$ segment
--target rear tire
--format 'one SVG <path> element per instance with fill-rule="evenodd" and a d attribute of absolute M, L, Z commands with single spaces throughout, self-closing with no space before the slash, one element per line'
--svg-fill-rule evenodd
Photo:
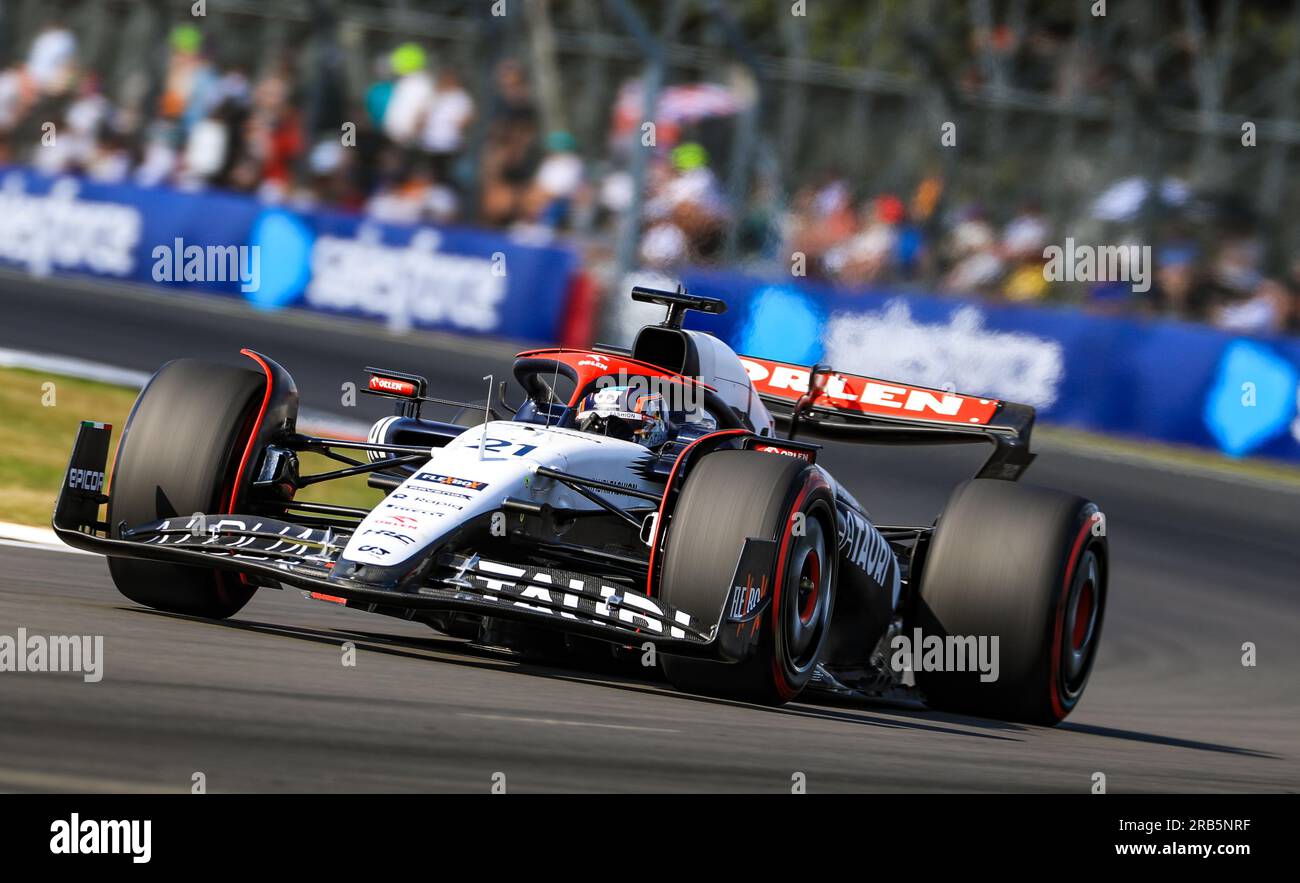
<path fill-rule="evenodd" d="M 760 619 L 757 645 L 749 658 L 735 664 L 664 655 L 661 662 L 666 678 L 679 690 L 778 705 L 794 698 L 810 681 L 827 636 L 834 602 L 836 542 L 833 496 L 820 472 L 800 459 L 750 451 L 722 451 L 705 456 L 688 476 L 671 522 L 661 581 L 662 601 L 691 614 L 707 627 L 720 621 L 745 540 L 750 537 L 777 541 L 777 556 L 770 602 Z M 805 531 L 795 536 L 795 513 L 804 513 Z"/>
<path fill-rule="evenodd" d="M 137 398 L 120 439 L 113 472 L 108 517 L 111 537 L 120 538 L 122 524 L 129 528 L 165 518 L 228 512 L 238 466 L 258 415 L 267 380 L 258 372 L 198 360 L 182 359 L 167 363 L 156 373 Z M 226 618 L 236 613 L 250 600 L 256 589 L 234 572 L 125 558 L 109 557 L 109 570 L 119 591 L 130 600 L 162 611 L 213 618 Z"/>
<path fill-rule="evenodd" d="M 1080 700 L 1095 660 L 1107 595 L 1107 542 L 1097 506 L 1075 495 L 997 480 L 977 479 L 958 486 L 950 497 L 923 565 L 913 627 L 920 628 L 923 636 L 999 636 L 998 680 L 981 683 L 978 671 L 916 671 L 917 682 L 931 707 L 986 717 L 1053 725 L 1064 719 Z"/>

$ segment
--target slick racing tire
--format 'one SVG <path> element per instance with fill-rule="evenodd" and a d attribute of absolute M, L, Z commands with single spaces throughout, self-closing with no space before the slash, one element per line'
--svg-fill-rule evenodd
<path fill-rule="evenodd" d="M 670 523 L 661 583 L 662 601 L 686 612 L 708 626 L 719 622 L 732 591 L 732 581 L 747 537 L 775 541 L 776 555 L 766 608 L 757 621 L 758 635 L 748 658 L 738 662 L 720 662 L 662 655 L 662 668 L 669 682 L 682 691 L 779 705 L 792 699 L 810 682 L 828 633 L 833 608 L 837 551 L 833 495 L 821 472 L 800 459 L 751 451 L 722 451 L 705 456 L 688 476 Z"/>
<path fill-rule="evenodd" d="M 116 454 L 107 516 L 112 538 L 120 539 L 122 526 L 132 527 L 165 518 L 230 512 L 237 472 L 260 408 L 266 384 L 265 377 L 254 371 L 191 359 L 180 359 L 164 364 L 140 393 L 131 411 Z M 119 591 L 130 600 L 161 611 L 224 619 L 240 611 L 257 589 L 232 572 L 110 556 L 108 568 Z"/>
<path fill-rule="evenodd" d="M 943 512 L 922 569 L 911 638 L 919 627 L 923 646 L 926 638 L 965 639 L 967 665 L 947 664 L 947 670 L 928 670 L 923 654 L 914 676 L 931 707 L 986 717 L 1050 725 L 1062 721 L 1079 702 L 1095 661 L 1107 599 L 1108 555 L 1105 524 L 1096 505 L 1075 495 L 998 480 L 976 479 L 957 486 Z M 971 637 L 993 649 L 992 636 L 997 636 L 996 679 L 983 681 L 978 666 L 969 664 Z"/>

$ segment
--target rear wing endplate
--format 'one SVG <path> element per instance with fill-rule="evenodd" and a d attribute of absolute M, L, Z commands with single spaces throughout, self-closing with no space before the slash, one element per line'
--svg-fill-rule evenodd
<path fill-rule="evenodd" d="M 823 440 L 878 444 L 935 444 L 987 442 L 995 449 L 976 477 L 1016 480 L 1035 458 L 1028 448 L 1035 414 L 1032 406 L 833 371 L 829 365 L 804 366 L 747 356 L 740 357 L 752 384 L 778 424 L 793 438 L 802 434 Z"/>

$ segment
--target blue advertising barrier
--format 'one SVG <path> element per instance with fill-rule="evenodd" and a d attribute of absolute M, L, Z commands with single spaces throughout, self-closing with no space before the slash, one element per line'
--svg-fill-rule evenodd
<path fill-rule="evenodd" d="M 848 292 L 807 283 L 774 282 L 739 274 L 692 271 L 682 280 L 692 292 L 726 298 L 732 308 L 721 317 L 695 315 L 691 322 L 717 334 L 741 352 L 801 363 L 827 361 L 841 370 L 1025 402 L 1055 423 L 1213 448 L 1233 456 L 1260 455 L 1300 462 L 1300 339 L 1239 337 L 1195 324 L 1089 315 L 1075 310 L 985 304 L 885 290 Z M 568 289 L 578 266 L 570 249 L 528 245 L 495 233 L 455 228 L 382 224 L 337 212 L 273 207 L 244 196 L 101 184 L 68 177 L 53 178 L 20 168 L 0 168 L 0 262 L 40 275 L 67 273 L 176 287 L 246 300 L 265 310 L 289 306 L 383 321 L 393 328 L 425 328 L 547 342 L 559 339 Z"/>
<path fill-rule="evenodd" d="M 559 338 L 568 287 L 577 268 L 576 254 L 567 248 L 528 245 L 501 234 L 462 228 L 385 224 L 338 212 L 271 206 L 246 196 L 97 183 L 70 177 L 51 178 L 22 168 L 0 168 L 0 263 L 21 267 L 35 274 L 70 273 L 169 286 L 246 300 L 263 309 L 294 307 L 380 320 L 397 329 L 431 329 L 549 342 Z"/>
<path fill-rule="evenodd" d="M 687 272 L 681 279 L 692 293 L 724 298 L 731 308 L 724 316 L 692 316 L 692 325 L 713 332 L 743 353 L 800 363 L 827 362 L 840 370 L 1033 404 L 1045 420 L 1069 426 L 1213 448 L 1231 456 L 1258 455 L 1300 462 L 1300 339 L 1240 337 L 1198 324 L 1092 315 L 1073 309 L 988 304 L 885 290 L 849 292 L 806 283 L 773 282 L 733 273 Z"/>

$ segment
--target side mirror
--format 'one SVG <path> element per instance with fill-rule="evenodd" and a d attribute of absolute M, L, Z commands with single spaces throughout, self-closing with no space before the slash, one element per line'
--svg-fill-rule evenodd
<path fill-rule="evenodd" d="M 810 370 L 808 389 L 795 403 L 791 416 L 788 438 L 794 440 L 796 436 L 800 419 L 810 413 L 816 400 L 824 394 L 832 369 L 830 365 L 823 363 L 816 363 Z"/>

